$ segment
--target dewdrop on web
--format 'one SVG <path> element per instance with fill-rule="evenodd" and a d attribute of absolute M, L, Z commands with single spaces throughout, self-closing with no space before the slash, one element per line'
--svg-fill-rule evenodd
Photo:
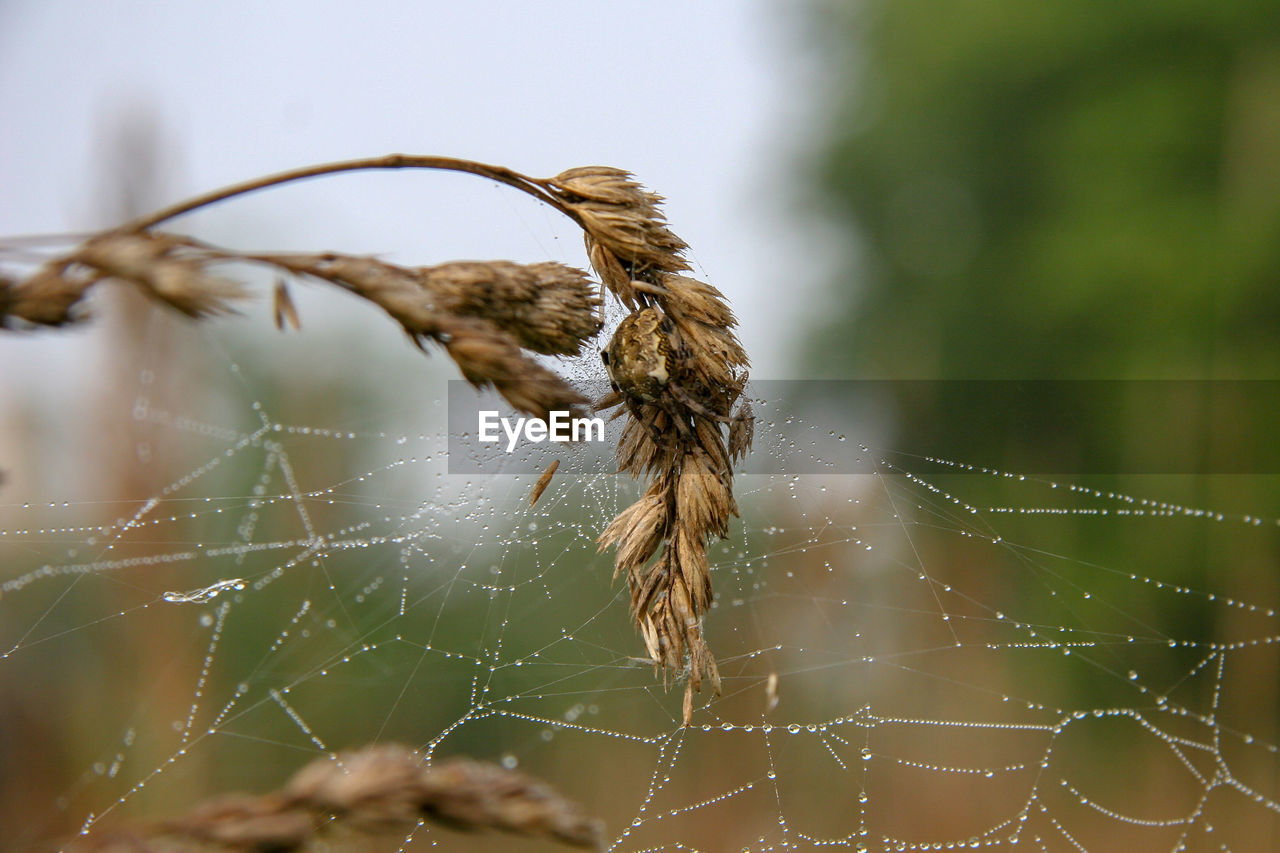
<path fill-rule="evenodd" d="M 228 590 L 239 591 L 245 588 L 246 583 L 243 579 L 237 578 L 220 581 L 207 587 L 186 592 L 179 592 L 169 591 L 162 594 L 162 600 L 171 603 L 195 603 L 200 604 L 209 602 L 223 592 Z"/>

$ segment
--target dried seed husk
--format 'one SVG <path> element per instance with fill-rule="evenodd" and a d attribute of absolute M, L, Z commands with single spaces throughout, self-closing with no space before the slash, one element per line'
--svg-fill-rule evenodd
<path fill-rule="evenodd" d="M 300 330 L 300 319 L 286 283 L 283 279 L 278 279 L 273 290 L 273 311 L 275 324 L 278 330 L 283 330 L 286 323 L 295 330 Z"/>
<path fill-rule="evenodd" d="M 679 520 L 684 529 L 703 534 L 710 531 L 714 514 L 714 506 L 708 488 L 709 476 L 700 456 L 694 454 L 686 457 L 684 465 L 679 475 L 677 499 L 679 510 Z"/>
<path fill-rule="evenodd" d="M 535 505 L 551 481 L 559 465 L 559 459 L 553 459 L 535 483 L 530 495 L 529 504 L 531 507 Z"/>
<path fill-rule="evenodd" d="M 34 325 L 59 326 L 84 320 L 86 313 L 79 304 L 86 291 L 97 279 L 83 270 L 73 270 L 65 260 L 47 263 L 22 282 L 8 282 L 5 291 L 4 305 L 0 305 L 0 319 L 14 318 Z"/>
<path fill-rule="evenodd" d="M 676 561 L 687 588 L 692 594 L 697 612 L 705 612 L 710 606 L 712 598 L 712 588 L 705 541 L 702 541 L 683 526 L 678 529 L 673 537 L 673 546 L 676 556 Z"/>
<path fill-rule="evenodd" d="M 658 497 L 644 497 L 637 504 L 641 510 L 634 516 L 622 542 L 618 545 L 617 565 L 628 569 L 643 564 L 652 556 L 664 538 L 667 519 L 667 510 L 664 499 Z"/>
<path fill-rule="evenodd" d="M 98 275 L 117 279 L 137 285 L 146 293 L 192 318 L 199 318 L 232 312 L 231 302 L 245 298 L 248 294 L 242 284 L 225 278 L 208 274 L 204 268 L 212 259 L 182 254 L 187 244 L 178 238 L 163 234 L 110 232 L 84 242 L 71 257 L 72 261 L 90 268 Z"/>
<path fill-rule="evenodd" d="M 477 387 L 492 387 L 517 409 L 547 420 L 552 410 L 579 413 L 588 401 L 556 374 L 526 357 L 512 339 L 503 332 L 484 321 L 473 318 L 450 317 L 437 320 L 435 336 L 453 359 L 466 379 Z"/>
<path fill-rule="evenodd" d="M 729 434 L 729 453 L 734 462 L 740 462 L 751 449 L 754 439 L 755 419 L 753 409 L 749 400 L 743 400 L 731 420 Z"/>
<path fill-rule="evenodd" d="M 703 461 L 709 465 L 711 470 L 723 475 L 729 475 L 730 469 L 729 454 L 720 430 L 719 425 L 698 416 L 695 420 L 694 430 L 696 434 L 698 445 L 704 456 Z"/>
<path fill-rule="evenodd" d="M 632 585 L 632 606 L 637 613 L 646 613 L 654 610 L 656 606 L 667 594 L 667 588 L 670 582 L 670 563 L 665 557 L 656 561 L 645 570 L 640 570 L 637 582 Z"/>
<path fill-rule="evenodd" d="M 591 266 L 600 277 L 603 284 L 630 310 L 636 310 L 636 296 L 631 284 L 631 277 L 613 252 L 596 240 L 588 233 L 585 238 L 586 249 Z"/>
<path fill-rule="evenodd" d="M 601 849 L 604 841 L 603 824 L 539 780 L 492 764 L 455 756 L 429 765 L 414 751 L 398 744 L 378 744 L 314 761 L 300 770 L 280 791 L 260 796 L 232 795 L 205 802 L 180 818 L 80 836 L 65 846 L 74 853 L 159 853 L 163 851 L 212 849 L 285 853 L 322 848 L 334 840 L 334 832 L 346 833 L 346 840 L 373 843 L 370 836 L 411 831 L 425 819 L 461 830 L 496 830 L 528 837 L 546 838 L 568 845 Z"/>
<path fill-rule="evenodd" d="M 314 833 L 314 817 L 303 808 L 290 806 L 285 799 L 277 796 L 255 797 L 244 795 L 227 795 L 201 804 L 181 819 L 163 825 L 163 832 L 191 841 L 215 844 L 236 849 L 256 849 L 289 850 L 301 848 Z M 144 851 L 152 848 L 142 847 Z"/>
<path fill-rule="evenodd" d="M 777 672 L 771 672 L 768 677 L 766 682 L 765 713 L 768 714 L 777 708 L 779 701 L 779 695 L 778 691 L 779 679 Z"/>
<path fill-rule="evenodd" d="M 647 651 L 656 666 L 662 664 L 663 659 L 655 625 L 646 613 L 638 619 L 638 626 Z"/>
<path fill-rule="evenodd" d="M 631 172 L 613 167 L 601 166 L 585 166 L 565 170 L 552 179 L 564 192 L 572 194 L 580 199 L 619 205 L 636 205 L 653 207 L 662 201 L 660 196 L 646 191 L 634 180 Z"/>
<path fill-rule="evenodd" d="M 572 355 L 578 353 L 583 343 L 599 331 L 601 301 L 590 281 L 581 270 L 553 262 L 525 265 L 507 261 L 460 261 L 417 270 L 422 288 L 428 293 L 435 308 L 448 313 L 483 318 L 509 333 L 525 348 L 547 355 Z"/>
<path fill-rule="evenodd" d="M 683 275 L 668 274 L 661 277 L 661 283 L 668 296 L 666 304 L 674 317 L 716 328 L 727 329 L 736 326 L 737 320 L 725 301 L 722 293 L 711 285 Z"/>
<path fill-rule="evenodd" d="M 646 191 L 624 170 L 596 166 L 570 169 L 544 183 L 575 213 L 586 232 L 588 256 L 604 284 L 633 311 L 636 303 L 630 280 L 656 281 L 663 272 L 674 272 L 690 268 L 681 254 L 688 246 L 668 229 L 659 208 L 661 197 Z"/>
<path fill-rule="evenodd" d="M 750 444 L 751 409 L 739 410 L 735 427 L 731 416 L 746 384 L 747 356 L 732 331 L 737 322 L 717 288 L 678 273 L 689 267 L 680 254 L 685 247 L 667 228 L 658 207 L 661 199 L 644 191 L 621 170 L 593 168 L 566 172 L 551 182 L 585 225 L 589 255 L 604 283 L 634 314 L 637 305 L 657 306 L 667 321 L 668 379 L 629 400 L 618 392 L 597 404 L 617 403 L 627 417 L 616 452 L 620 471 L 651 478 L 650 492 L 661 496 L 667 521 L 662 528 L 667 547 L 652 566 L 643 565 L 661 537 L 651 528 L 636 529 L 637 510 L 625 509 L 602 541 L 615 547 L 615 571 L 628 573 L 633 617 L 666 682 L 689 661 L 684 717 L 687 724 L 692 714 L 692 694 L 708 679 L 719 690 L 719 671 L 701 632 L 701 618 L 713 602 L 707 539 L 728 534 L 728 518 L 738 512 L 733 496 L 731 461 L 742 458 Z"/>

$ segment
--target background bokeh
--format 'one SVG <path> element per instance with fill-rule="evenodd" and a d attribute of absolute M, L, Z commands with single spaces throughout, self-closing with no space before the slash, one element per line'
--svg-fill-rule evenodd
<path fill-rule="evenodd" d="M 1276 388 L 1229 380 L 1275 380 L 1280 369 L 1280 11 L 1269 3 L 1025 3 L 1022 2 L 822 3 L 810 11 L 809 32 L 843 86 L 831 87 L 826 128 L 816 137 L 804 170 L 812 200 L 850 235 L 847 274 L 827 287 L 828 318 L 806 340 L 806 368 L 816 375 L 929 379 L 1076 380 L 1030 385 L 1009 412 L 961 380 L 897 399 L 895 446 L 924 453 L 943 444 L 962 447 L 966 463 L 1029 470 L 1035 459 L 1070 460 L 1095 488 L 1178 495 L 1188 504 L 1274 514 L 1280 505 L 1274 466 L 1255 466 L 1275 445 Z M 1106 538 L 1087 522 L 1060 524 L 1057 534 L 1109 565 L 1160 565 L 1167 579 L 1244 591 L 1274 590 L 1280 555 L 1275 542 L 1226 558 L 1211 529 L 1134 531 Z M 1207 608 L 1170 614 L 1183 635 L 1208 638 L 1226 631 Z M 1258 671 L 1259 700 L 1275 710 L 1274 674 Z M 1097 380 L 1228 380 L 1191 385 Z M 1196 477 L 1158 478 L 1166 461 Z"/>

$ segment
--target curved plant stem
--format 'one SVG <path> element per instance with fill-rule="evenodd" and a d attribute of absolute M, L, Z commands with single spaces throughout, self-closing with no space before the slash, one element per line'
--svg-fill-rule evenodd
<path fill-rule="evenodd" d="M 174 218 L 231 198 L 285 183 L 349 171 L 415 168 L 465 172 L 488 178 L 522 191 L 551 206 L 581 226 L 582 222 L 578 214 L 545 188 L 544 183 L 504 167 L 456 158 L 426 155 L 391 154 L 377 157 L 332 162 L 294 169 L 236 184 L 195 197 L 162 209 L 123 225 L 119 230 L 129 232 L 143 231 Z"/>

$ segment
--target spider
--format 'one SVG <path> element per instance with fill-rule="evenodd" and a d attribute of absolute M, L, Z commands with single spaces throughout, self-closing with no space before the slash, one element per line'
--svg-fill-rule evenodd
<path fill-rule="evenodd" d="M 641 404 L 654 405 L 666 412 L 681 433 L 691 439 L 690 416 L 696 414 L 718 423 L 728 423 L 728 417 L 714 411 L 698 399 L 691 359 L 692 355 L 682 343 L 674 323 L 656 307 L 645 307 L 629 315 L 618 326 L 608 346 L 601 354 L 612 388 L 621 398 L 637 421 L 645 425 L 656 443 L 661 444 L 664 440 L 638 410 Z"/>

